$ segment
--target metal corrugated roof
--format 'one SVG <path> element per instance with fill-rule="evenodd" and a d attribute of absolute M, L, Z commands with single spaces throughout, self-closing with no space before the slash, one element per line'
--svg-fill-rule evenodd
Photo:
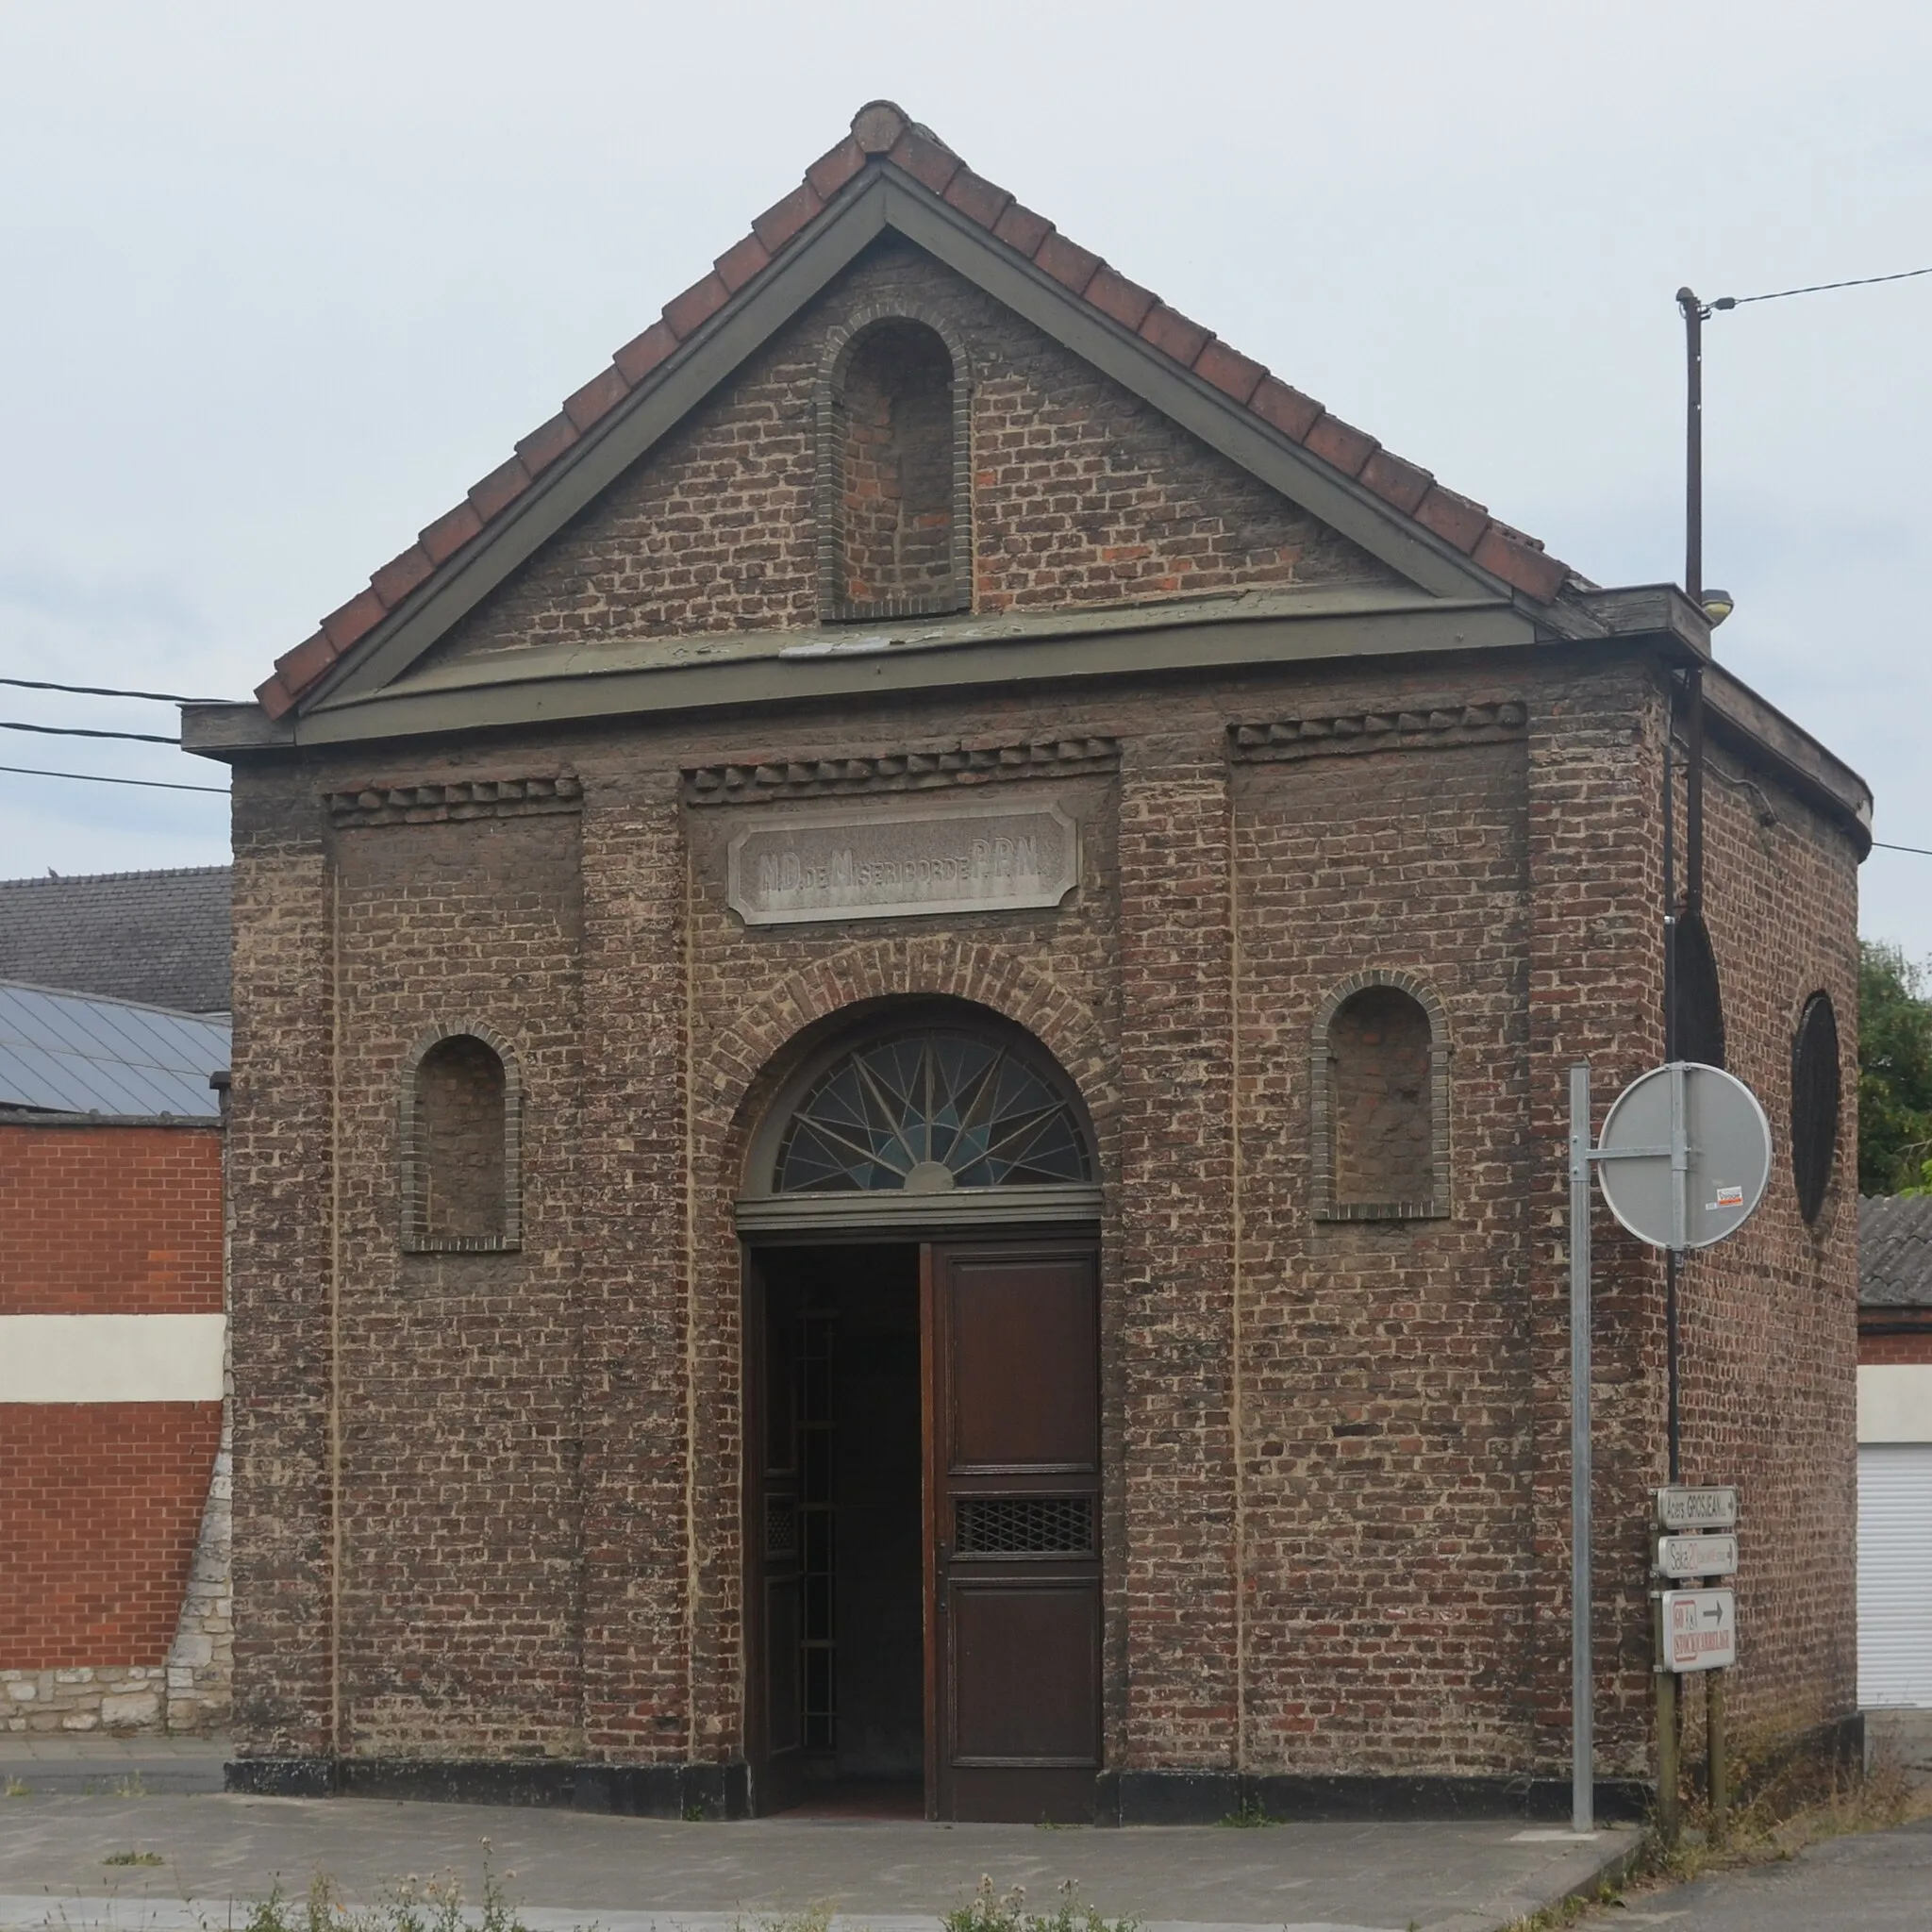
<path fill-rule="evenodd" d="M 219 1112 L 218 1097 L 208 1088 L 209 1074 L 230 1064 L 230 1025 L 154 1007 L 0 981 L 0 1107 L 129 1116 L 168 1115 L 211 1117 Z"/>

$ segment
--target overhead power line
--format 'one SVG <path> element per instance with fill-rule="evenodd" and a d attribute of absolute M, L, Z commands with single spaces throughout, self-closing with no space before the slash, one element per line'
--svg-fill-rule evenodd
<path fill-rule="evenodd" d="M 1932 848 L 1922 848 L 1874 840 L 1871 843 L 1875 847 L 1894 851 L 1932 857 Z"/>
<path fill-rule="evenodd" d="M 127 741 L 178 746 L 180 741 L 175 736 L 69 726 L 59 726 L 33 724 L 18 721 L 0 720 L 0 729 L 8 729 L 44 735 L 76 736 L 85 738 Z"/>
<path fill-rule="evenodd" d="M 169 789 L 228 796 L 228 788 L 197 785 L 170 781 L 144 780 L 106 775 L 0 765 L 0 773 L 40 776 L 78 781 L 125 785 L 149 789 Z"/>
<path fill-rule="evenodd" d="M 1743 297 L 1721 297 L 1712 301 L 1711 308 L 1720 310 L 1729 310 L 1740 306 L 1809 293 L 1892 282 L 1932 275 L 1932 267 L 1915 270 L 1807 286 Z"/>
<path fill-rule="evenodd" d="M 133 699 L 155 702 L 184 704 L 219 703 L 223 700 L 191 697 L 184 694 L 76 685 L 0 675 L 0 686 L 77 694 Z"/>

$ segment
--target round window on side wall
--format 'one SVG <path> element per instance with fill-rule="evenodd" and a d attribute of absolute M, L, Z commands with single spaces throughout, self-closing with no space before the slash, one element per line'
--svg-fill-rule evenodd
<path fill-rule="evenodd" d="M 1793 1181 L 1801 1212 L 1807 1223 L 1816 1221 L 1824 1204 L 1837 1149 L 1841 1102 L 1841 1076 L 1839 1036 L 1834 1007 L 1828 993 L 1817 991 L 1807 1000 L 1794 1038 L 1792 1058 L 1790 1143 Z"/>

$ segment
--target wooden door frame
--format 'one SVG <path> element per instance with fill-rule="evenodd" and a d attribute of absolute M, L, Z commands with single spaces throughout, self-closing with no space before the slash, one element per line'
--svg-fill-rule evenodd
<path fill-rule="evenodd" d="M 928 1820 L 939 1819 L 941 1740 L 945 1733 L 940 1583 L 944 1484 L 937 1462 L 938 1290 L 934 1252 L 940 1247 L 1003 1251 L 1076 1248 L 1091 1256 L 1095 1267 L 1097 1350 L 1102 1365 L 1100 1467 L 1097 1472 L 1095 1532 L 1102 1573 L 1102 1643 L 1106 1636 L 1104 1522 L 1107 1489 L 1104 1297 L 1100 1231 L 1077 1212 L 1055 1224 L 1004 1227 L 971 1218 L 950 1226 L 942 1221 L 943 1197 L 935 1198 L 933 1218 L 917 1239 L 920 1351 L 922 1563 L 924 1808 Z M 764 1484 L 770 1408 L 766 1385 L 769 1368 L 768 1284 L 763 1253 L 804 1247 L 911 1246 L 905 1233 L 889 1223 L 871 1234 L 792 1231 L 758 1241 L 741 1240 L 741 1518 L 744 1647 L 742 1670 L 744 1736 L 752 1816 L 765 1815 L 770 1749 L 768 1640 L 764 1568 Z"/>

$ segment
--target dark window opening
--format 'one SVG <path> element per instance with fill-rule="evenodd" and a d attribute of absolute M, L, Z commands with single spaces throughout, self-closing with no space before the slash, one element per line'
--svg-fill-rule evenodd
<path fill-rule="evenodd" d="M 1841 1103 L 1840 1051 L 1834 1007 L 1828 994 L 1820 991 L 1807 1001 L 1794 1040 L 1792 1060 L 1791 1124 L 1791 1160 L 1793 1179 L 1801 1212 L 1807 1223 L 1815 1221 L 1823 1208 L 1837 1150 Z"/>
<path fill-rule="evenodd" d="M 1417 1000 L 1393 986 L 1371 986 L 1351 995 L 1337 1011 L 1328 1031 L 1333 1115 L 1333 1199 L 1339 1208 L 1430 1203 L 1436 1191 L 1431 1024 L 1427 1012 Z"/>
<path fill-rule="evenodd" d="M 1725 1035 L 1720 977 L 1708 932 L 1701 914 L 1691 911 L 1679 917 L 1673 928 L 1673 977 L 1675 1010 L 1675 1058 L 1721 1068 L 1725 1064 Z"/>
<path fill-rule="evenodd" d="M 442 1040 L 424 1055 L 416 1069 L 415 1109 L 418 1232 L 427 1242 L 501 1242 L 508 1233 L 508 1083 L 503 1059 L 487 1042 L 470 1034 Z"/>
<path fill-rule="evenodd" d="M 888 321 L 860 337 L 845 373 L 837 414 L 839 453 L 836 510 L 840 531 L 836 583 L 837 614 L 854 616 L 911 614 L 954 609 L 963 601 L 955 541 L 958 506 L 956 471 L 955 374 L 951 353 L 934 329 L 913 321 Z"/>

